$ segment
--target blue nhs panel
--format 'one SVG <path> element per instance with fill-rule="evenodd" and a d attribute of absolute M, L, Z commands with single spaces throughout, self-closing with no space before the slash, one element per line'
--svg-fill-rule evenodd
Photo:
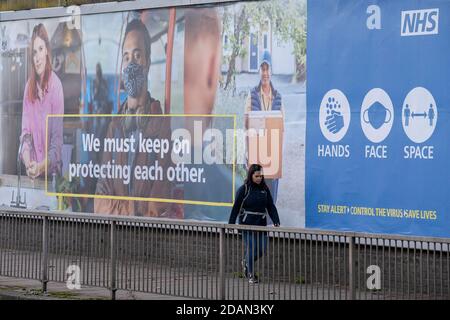
<path fill-rule="evenodd" d="M 308 0 L 308 63 L 306 153 L 306 227 L 362 232 L 444 237 L 450 237 L 450 124 L 449 120 L 450 96 L 450 1 L 410 1 Z"/>

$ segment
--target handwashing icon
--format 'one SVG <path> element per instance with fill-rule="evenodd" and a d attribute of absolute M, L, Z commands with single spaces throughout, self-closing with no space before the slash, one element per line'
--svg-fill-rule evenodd
<path fill-rule="evenodd" d="M 328 102 L 326 105 L 327 111 L 327 115 L 325 123 L 324 123 L 328 130 L 330 132 L 334 134 L 340 131 L 344 126 L 344 119 L 341 112 L 341 106 L 337 99 L 336 100 L 333 96 L 328 98 Z"/>
<path fill-rule="evenodd" d="M 350 106 L 347 98 L 343 92 L 338 89 L 332 89 L 325 93 L 322 99 L 319 110 L 319 123 L 322 133 L 327 140 L 331 142 L 338 142 L 345 136 L 350 124 L 351 117 Z"/>

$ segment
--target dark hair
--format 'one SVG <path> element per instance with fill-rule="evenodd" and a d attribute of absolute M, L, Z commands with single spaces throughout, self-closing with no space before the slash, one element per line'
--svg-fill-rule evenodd
<path fill-rule="evenodd" d="M 144 45 L 146 53 L 145 53 L 147 65 L 150 66 L 151 44 L 151 39 L 148 30 L 145 25 L 142 21 L 138 19 L 134 19 L 127 24 L 124 37 L 124 40 L 122 44 L 122 50 L 123 52 L 123 48 L 127 35 L 132 31 L 137 31 L 141 33 L 144 38 Z"/>
<path fill-rule="evenodd" d="M 253 184 L 253 180 L 252 177 L 254 173 L 258 171 L 262 171 L 262 166 L 258 164 L 252 164 L 248 169 L 247 174 L 247 178 L 246 178 L 244 183 L 249 186 Z M 264 176 L 262 176 L 262 180 L 260 186 L 266 189 L 268 189 L 268 188 L 265 182 Z"/>

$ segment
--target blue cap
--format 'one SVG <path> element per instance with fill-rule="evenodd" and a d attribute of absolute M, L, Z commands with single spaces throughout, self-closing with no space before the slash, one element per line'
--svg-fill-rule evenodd
<path fill-rule="evenodd" d="M 260 68 L 263 63 L 267 63 L 270 68 L 271 66 L 271 55 L 269 51 L 267 50 L 265 50 L 262 55 L 262 60 L 260 64 Z"/>

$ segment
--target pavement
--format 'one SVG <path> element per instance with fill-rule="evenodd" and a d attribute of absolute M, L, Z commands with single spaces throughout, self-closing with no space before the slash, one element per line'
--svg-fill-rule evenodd
<path fill-rule="evenodd" d="M 17 278 L 0 276 L 0 300 L 111 300 L 110 291 L 104 288 L 83 286 L 79 289 L 68 289 L 65 283 L 49 282 L 47 285 L 47 293 L 42 292 L 42 285 L 40 281 L 34 280 Z M 116 292 L 116 300 L 193 300 L 186 298 L 156 294 L 138 292 L 122 290 Z"/>
<path fill-rule="evenodd" d="M 236 279 L 228 278 L 226 281 L 226 300 L 292 300 L 343 300 L 348 299 L 349 295 L 348 290 L 329 287 L 325 287 L 321 285 L 292 285 L 271 281 L 264 281 L 260 283 L 252 285 L 245 279 Z M 65 283 L 49 282 L 47 286 L 47 293 L 42 293 L 42 286 L 40 281 L 27 279 L 0 276 L 0 300 L 110 300 L 111 298 L 109 290 L 99 287 L 82 286 L 81 289 L 68 289 Z M 178 300 L 182 301 L 203 300 L 207 298 L 198 299 L 167 295 L 123 290 L 116 291 L 116 300 Z M 200 294 L 199 289 L 194 287 L 191 295 L 195 297 Z M 365 297 L 365 299 L 382 299 L 382 296 L 378 295 L 377 296 Z"/>

